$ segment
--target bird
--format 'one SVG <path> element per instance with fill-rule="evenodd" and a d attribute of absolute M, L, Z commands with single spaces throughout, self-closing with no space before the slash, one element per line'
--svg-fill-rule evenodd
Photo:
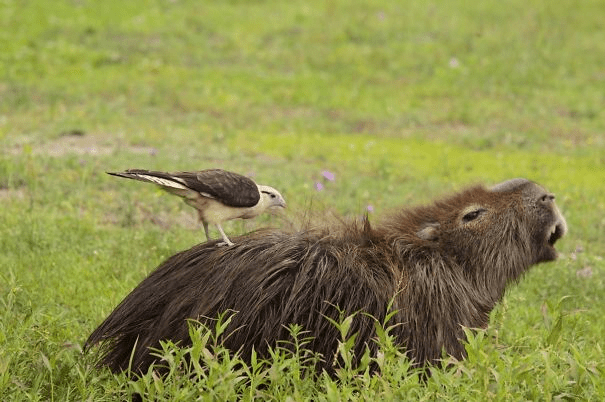
<path fill-rule="evenodd" d="M 223 222 L 234 219 L 249 219 L 257 216 L 269 208 L 279 207 L 286 208 L 286 202 L 280 193 L 275 189 L 269 186 L 256 184 L 251 178 L 232 172 L 221 169 L 208 169 L 197 171 L 185 171 L 172 173 L 139 169 L 129 169 L 122 172 L 105 172 L 110 175 L 153 183 L 170 193 L 183 197 L 183 201 L 197 210 L 199 219 L 203 225 L 207 241 L 210 240 L 208 225 L 213 224 L 217 226 L 223 241 L 217 244 L 220 246 L 224 245 L 233 246 L 234 244 L 225 233 L 221 225 Z"/>

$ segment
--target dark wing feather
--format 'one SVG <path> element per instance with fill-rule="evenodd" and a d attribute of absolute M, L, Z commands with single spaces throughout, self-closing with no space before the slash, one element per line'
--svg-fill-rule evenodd
<path fill-rule="evenodd" d="M 108 172 L 111 175 L 143 181 L 152 182 L 161 186 L 170 191 L 175 188 L 180 188 L 183 186 L 204 195 L 209 195 L 227 206 L 236 207 L 250 207 L 256 205 L 261 197 L 257 186 L 254 181 L 249 178 L 239 174 L 219 169 L 211 169 L 194 172 L 178 172 L 170 173 L 140 169 L 130 169 L 123 172 L 116 173 Z M 162 180 L 153 180 L 157 178 Z"/>
<path fill-rule="evenodd" d="M 239 174 L 219 169 L 209 169 L 196 172 L 183 172 L 173 173 L 172 176 L 181 179 L 186 186 L 196 191 L 209 194 L 224 204 L 233 207 L 250 207 L 256 205 L 261 197 L 257 186 L 254 181 L 249 178 Z"/>

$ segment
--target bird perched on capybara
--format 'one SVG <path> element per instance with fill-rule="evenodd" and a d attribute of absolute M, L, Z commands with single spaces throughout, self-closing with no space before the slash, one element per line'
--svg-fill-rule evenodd
<path fill-rule="evenodd" d="M 257 216 L 266 210 L 278 207 L 285 208 L 286 204 L 281 194 L 273 188 L 265 185 L 258 185 L 250 178 L 236 173 L 218 169 L 209 169 L 193 172 L 179 172 L 171 173 L 141 169 L 131 169 L 121 172 L 106 172 L 110 175 L 154 183 L 163 189 L 182 198 L 189 205 L 195 208 L 198 213 L 198 217 L 204 228 L 206 240 L 210 240 L 208 227 L 210 223 L 215 224 L 224 241 L 218 245 L 233 245 L 222 228 L 222 222 L 234 219 L 249 219 Z"/>
<path fill-rule="evenodd" d="M 374 322 L 365 312 L 382 322 L 387 314 L 390 301 L 395 312 L 389 323 L 394 325 L 391 334 L 417 365 L 439 362 L 443 350 L 457 358 L 465 357 L 463 327 L 486 327 L 491 310 L 502 297 L 508 283 L 514 282 L 534 264 L 556 259 L 555 243 L 567 230 L 565 221 L 554 202 L 554 196 L 538 185 L 525 179 L 513 179 L 489 188 L 476 186 L 426 206 L 403 209 L 387 217 L 373 227 L 365 220 L 291 232 L 265 230 L 241 236 L 231 248 L 216 248 L 212 242 L 203 243 L 170 257 L 133 290 L 87 340 L 86 347 L 102 342 L 101 363 L 116 371 L 127 369 L 132 356 L 132 369 L 146 371 L 155 358 L 148 348 L 159 348 L 159 341 L 168 339 L 183 345 L 190 344 L 186 320 L 191 318 L 206 322 L 229 309 L 236 312 L 226 331 L 225 346 L 248 359 L 253 348 L 261 357 L 279 341 L 289 339 L 288 324 L 299 324 L 315 338 L 306 346 L 324 356 L 319 368 L 332 372 L 340 332 L 326 317 L 338 320 L 340 308 L 347 315 L 357 312 L 350 328 L 350 334 L 356 333 L 354 352 L 361 357 L 365 347 L 376 353 Z"/>

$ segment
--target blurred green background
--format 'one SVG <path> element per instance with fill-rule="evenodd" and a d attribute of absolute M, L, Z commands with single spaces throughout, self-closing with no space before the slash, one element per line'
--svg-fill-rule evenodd
<path fill-rule="evenodd" d="M 149 185 L 110 178 L 103 172 L 135 168 L 175 171 L 220 167 L 253 176 L 258 182 L 276 187 L 288 200 L 287 216 L 264 216 L 250 222 L 229 222 L 227 233 L 241 233 L 264 225 L 279 226 L 304 216 L 309 208 L 356 216 L 370 210 L 370 220 L 376 220 L 393 208 L 424 202 L 472 183 L 492 184 L 516 176 L 538 181 L 557 194 L 557 201 L 568 221 L 571 233 L 558 244 L 563 256 L 558 262 L 535 267 L 494 312 L 495 339 L 485 339 L 486 356 L 470 357 L 466 370 L 474 375 L 445 377 L 447 385 L 425 385 L 425 397 L 495 398 L 598 399 L 605 398 L 603 343 L 605 204 L 605 5 L 601 0 L 419 1 L 221 1 L 159 0 L 154 1 L 0 0 L 0 298 L 5 309 L 0 314 L 0 394 L 10 399 L 118 400 L 130 383 L 92 368 L 93 359 L 79 352 L 86 337 L 129 291 L 165 258 L 204 239 L 193 210 Z M 303 396 L 321 401 L 328 394 L 319 386 Z M 498 366 L 508 359 L 522 359 L 521 365 Z M 392 395 L 377 389 L 375 398 Z M 334 180 L 326 180 L 324 171 L 334 174 Z M 485 366 L 475 370 L 473 364 L 483 361 Z"/>

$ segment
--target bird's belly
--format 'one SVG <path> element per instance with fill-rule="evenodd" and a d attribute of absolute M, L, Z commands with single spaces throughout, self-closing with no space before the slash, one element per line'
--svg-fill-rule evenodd
<path fill-rule="evenodd" d="M 225 221 L 240 218 L 244 218 L 244 219 L 254 216 L 252 215 L 249 216 L 249 208 L 238 208 L 234 207 L 226 206 L 214 200 L 207 199 L 206 205 L 202 213 L 203 220 L 209 223 L 219 223 Z"/>

